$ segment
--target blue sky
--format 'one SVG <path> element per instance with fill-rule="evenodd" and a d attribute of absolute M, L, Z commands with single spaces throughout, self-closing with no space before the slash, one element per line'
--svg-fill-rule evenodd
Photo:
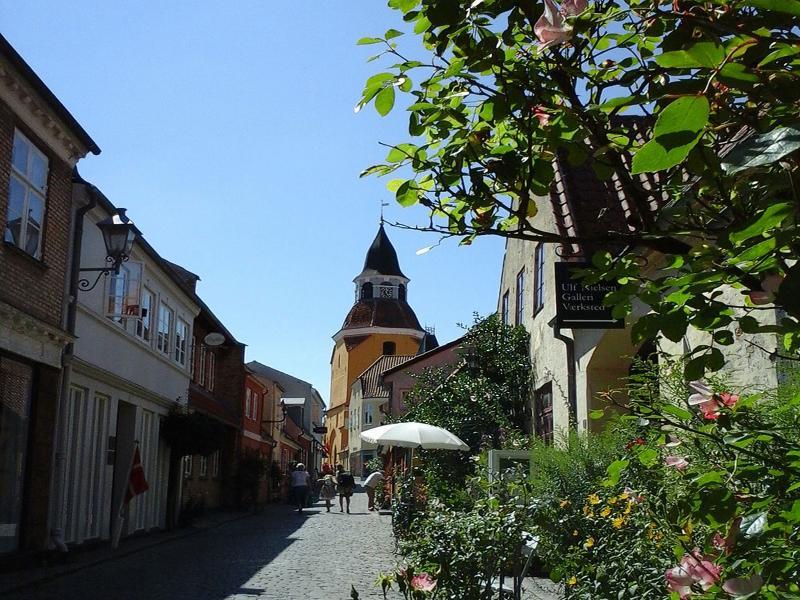
<path fill-rule="evenodd" d="M 424 215 L 419 208 L 401 209 L 386 189 L 384 179 L 358 179 L 360 170 L 381 160 L 386 152 L 377 143 L 405 141 L 407 120 L 402 104 L 383 119 L 370 107 L 355 115 L 353 110 L 367 77 L 379 71 L 380 62 L 365 63 L 375 47 L 354 45 L 358 38 L 404 27 L 397 13 L 378 0 L 266 2 L 238 0 L 222 9 L 219 2 L 181 0 L 128 3 L 74 0 L 70 2 L 0 0 L 1 31 L 98 143 L 103 153 L 80 162 L 81 173 L 128 213 L 159 253 L 200 275 L 199 294 L 239 340 L 249 345 L 246 356 L 312 382 L 328 401 L 331 340 L 354 300 L 353 283 L 377 228 L 381 201 L 389 202 L 387 220 L 415 221 Z M 404 271 L 411 279 L 408 298 L 423 325 L 434 325 L 441 343 L 461 335 L 457 323 L 471 323 L 474 310 L 484 314 L 495 310 L 503 247 L 501 239 L 478 240 L 473 246 L 459 248 L 453 240 L 420 257 L 414 251 L 437 241 L 432 235 L 389 229 Z M 410 36 L 398 40 L 404 47 L 416 46 Z"/>

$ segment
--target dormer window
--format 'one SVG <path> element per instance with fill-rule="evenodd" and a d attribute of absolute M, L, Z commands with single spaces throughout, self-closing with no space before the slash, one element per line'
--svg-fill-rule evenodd
<path fill-rule="evenodd" d="M 364 300 L 373 299 L 373 284 L 368 282 L 361 285 L 361 290 L 360 299 Z"/>

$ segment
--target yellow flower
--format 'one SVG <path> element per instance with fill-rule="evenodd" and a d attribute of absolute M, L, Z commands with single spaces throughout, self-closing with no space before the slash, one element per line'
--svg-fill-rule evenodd
<path fill-rule="evenodd" d="M 577 530 L 573 530 L 572 534 L 575 538 L 576 537 L 580 534 L 579 533 Z"/>
<path fill-rule="evenodd" d="M 630 495 L 628 492 L 624 491 L 620 494 L 619 498 L 623 500 L 624 500 L 628 499 Z"/>
<path fill-rule="evenodd" d="M 688 536 L 692 535 L 693 529 L 693 524 L 691 519 L 689 519 L 686 524 L 683 528 L 683 533 Z"/>
<path fill-rule="evenodd" d="M 569 507 L 571 504 L 571 502 L 567 499 L 565 499 L 561 501 L 559 505 L 561 509 Z"/>
<path fill-rule="evenodd" d="M 583 546 L 587 550 L 591 548 L 595 545 L 595 541 L 593 537 L 590 536 L 584 543 Z"/>
<path fill-rule="evenodd" d="M 609 505 L 613 505 L 617 502 L 618 498 L 615 496 L 613 496 L 607 500 L 607 502 Z"/>
<path fill-rule="evenodd" d="M 574 575 L 567 580 L 567 584 L 570 586 L 573 586 L 577 584 L 577 579 Z"/>
<path fill-rule="evenodd" d="M 632 509 L 632 506 L 629 502 L 625 508 L 623 512 L 623 514 L 627 515 L 630 514 L 630 513 Z"/>
<path fill-rule="evenodd" d="M 588 496 L 588 502 L 593 505 L 599 504 L 601 501 L 598 495 L 594 493 Z"/>
<path fill-rule="evenodd" d="M 600 511 L 600 516 L 603 517 L 608 517 L 611 513 L 611 508 L 607 506 Z"/>
<path fill-rule="evenodd" d="M 621 528 L 624 524 L 626 519 L 622 516 L 618 516 L 612 520 L 612 526 L 615 528 Z"/>

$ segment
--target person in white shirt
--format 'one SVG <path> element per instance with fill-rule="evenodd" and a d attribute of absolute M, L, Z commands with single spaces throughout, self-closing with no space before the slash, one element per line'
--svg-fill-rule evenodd
<path fill-rule="evenodd" d="M 302 513 L 303 508 L 305 506 L 310 484 L 310 477 L 303 464 L 299 462 L 291 474 L 291 481 L 292 491 L 297 504 L 297 509 L 298 513 Z"/>
<path fill-rule="evenodd" d="M 368 499 L 368 510 L 372 511 L 375 510 L 374 500 L 376 488 L 379 482 L 383 481 L 384 477 L 381 471 L 375 471 L 367 477 L 368 478 L 364 481 L 364 485 Z"/>

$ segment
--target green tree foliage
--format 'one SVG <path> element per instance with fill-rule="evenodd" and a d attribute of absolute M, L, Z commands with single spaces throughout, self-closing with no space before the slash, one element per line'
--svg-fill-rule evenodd
<path fill-rule="evenodd" d="M 523 432 L 529 423 L 529 405 L 531 378 L 531 367 L 528 349 L 529 337 L 524 328 L 504 326 L 496 314 L 477 321 L 464 337 L 460 353 L 465 360 L 453 368 L 433 369 L 423 373 L 406 398 L 408 411 L 402 420 L 422 422 L 442 427 L 456 434 L 475 452 L 486 446 L 490 448 L 513 447 L 525 443 Z M 422 452 L 428 483 L 436 491 L 463 489 L 464 479 L 475 469 L 469 453 L 430 450 Z"/>
<path fill-rule="evenodd" d="M 357 108 L 373 103 L 380 114 L 387 114 L 402 97 L 409 116 L 409 140 L 392 142 L 384 163 L 365 169 L 364 175 L 400 176 L 387 183 L 402 206 L 422 205 L 430 220 L 424 229 L 471 242 L 476 236 L 495 235 L 555 243 L 569 242 L 624 250 L 595 255 L 595 278 L 614 279 L 622 289 L 608 299 L 620 317 L 630 312 L 636 296 L 654 312 L 634 330 L 637 340 L 660 335 L 679 341 L 689 326 L 714 334 L 711 342 L 695 347 L 686 374 L 694 378 L 724 365 L 720 347 L 734 343 L 730 329 L 781 334 L 786 353 L 800 349 L 800 265 L 795 262 L 800 244 L 797 222 L 798 149 L 800 145 L 800 39 L 797 27 L 800 5 L 797 0 L 672 1 L 654 0 L 564 0 L 559 8 L 552 0 L 389 0 L 389 6 L 397 11 L 421 42 L 402 44 L 397 29 L 358 42 L 377 47 L 389 66 L 368 80 Z M 629 209 L 628 221 L 586 240 L 540 225 L 535 216 L 549 199 L 556 156 L 570 162 L 590 165 L 601 179 L 622 187 Z M 766 321 L 756 305 L 775 300 L 787 313 L 777 324 Z M 743 291 L 740 300 L 732 303 L 719 295 L 725 285 Z"/>

